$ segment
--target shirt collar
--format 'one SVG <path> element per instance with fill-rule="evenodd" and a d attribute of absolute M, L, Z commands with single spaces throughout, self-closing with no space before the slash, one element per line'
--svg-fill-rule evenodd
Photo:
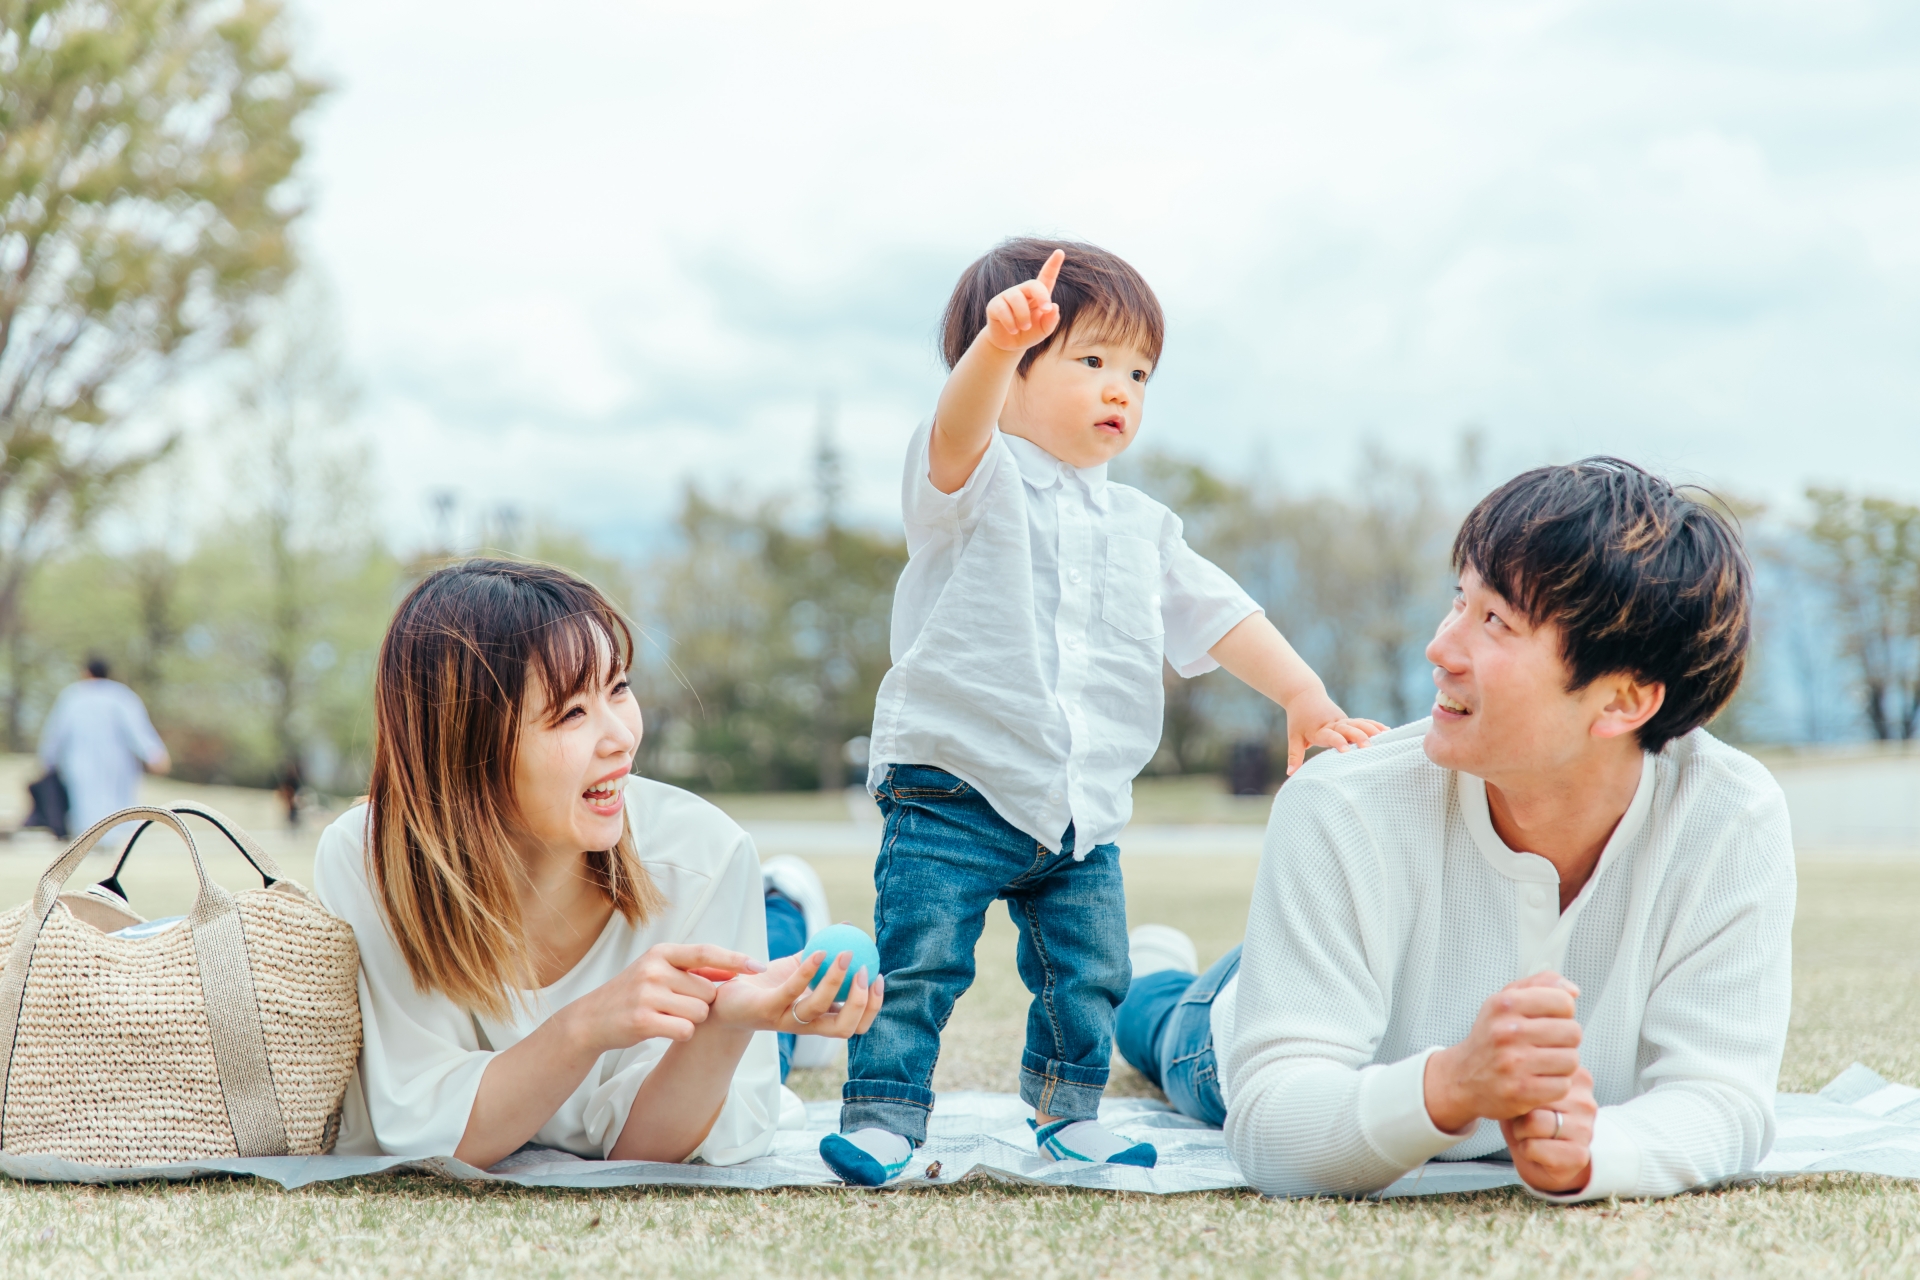
<path fill-rule="evenodd" d="M 1061 482 L 1068 475 L 1077 476 L 1095 499 L 1104 499 L 1108 465 L 1103 463 L 1084 468 L 1075 468 L 1061 461 L 1039 446 L 1022 437 L 1002 432 L 1001 437 L 1012 452 L 1024 480 L 1035 489 L 1043 490 Z"/>

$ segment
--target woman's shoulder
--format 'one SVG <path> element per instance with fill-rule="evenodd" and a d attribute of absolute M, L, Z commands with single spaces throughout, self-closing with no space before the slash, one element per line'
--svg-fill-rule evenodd
<path fill-rule="evenodd" d="M 733 818 L 710 802 L 684 789 L 636 775 L 629 778 L 626 793 L 629 821 L 641 859 L 649 865 L 666 864 L 711 873 L 743 855 L 757 862 L 750 837 Z"/>
<path fill-rule="evenodd" d="M 365 893 L 368 880 L 365 851 L 369 807 L 364 801 L 348 808 L 322 832 L 315 853 L 314 875 L 315 889 L 329 909 L 339 913 L 343 892 L 355 889 Z"/>

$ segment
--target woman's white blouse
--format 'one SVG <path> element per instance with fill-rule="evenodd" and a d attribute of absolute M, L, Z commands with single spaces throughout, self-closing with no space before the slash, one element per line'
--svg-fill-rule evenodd
<path fill-rule="evenodd" d="M 553 1012 L 607 982 L 658 943 L 708 943 L 767 959 L 763 893 L 757 855 L 749 836 L 716 807 L 678 788 L 636 777 L 627 783 L 627 815 L 642 861 L 668 903 L 654 918 L 635 928 L 616 912 L 585 957 L 557 983 L 522 996 L 505 1021 L 468 1012 L 440 993 L 417 990 L 370 886 L 364 852 L 367 806 L 350 808 L 323 833 L 316 856 L 315 886 L 323 905 L 352 925 L 361 955 L 359 989 L 364 1035 L 359 1068 L 349 1086 L 337 1153 L 418 1156 L 451 1155 L 463 1136 L 483 1072 L 494 1055 L 521 1041 Z M 604 1055 L 531 1142 L 589 1158 L 606 1158 L 620 1136 L 637 1090 L 672 1042 L 654 1038 Z M 772 1144 L 782 1106 L 776 1037 L 756 1032 L 735 1073 L 727 1099 L 708 1137 L 692 1155 L 711 1164 L 732 1164 L 767 1153 Z"/>

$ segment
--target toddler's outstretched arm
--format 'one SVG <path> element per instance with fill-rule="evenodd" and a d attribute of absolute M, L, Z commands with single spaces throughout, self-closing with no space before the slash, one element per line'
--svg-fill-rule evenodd
<path fill-rule="evenodd" d="M 984 456 L 1024 352 L 1053 333 L 1059 322 L 1059 310 L 1050 297 L 1066 254 L 1055 249 L 1034 280 L 1024 282 L 997 295 L 987 307 L 987 323 L 951 373 L 938 402 L 930 442 L 930 482 L 942 493 L 960 490 Z"/>
<path fill-rule="evenodd" d="M 1287 718 L 1287 773 L 1290 777 L 1302 764 L 1309 744 L 1343 750 L 1365 742 L 1388 727 L 1374 720 L 1350 718 L 1327 694 L 1322 681 L 1264 615 L 1256 613 L 1240 622 L 1214 645 L 1209 653 L 1226 670 L 1285 709 Z"/>

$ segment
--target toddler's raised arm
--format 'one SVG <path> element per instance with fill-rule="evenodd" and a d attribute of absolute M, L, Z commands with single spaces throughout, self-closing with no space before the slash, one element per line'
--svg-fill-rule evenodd
<path fill-rule="evenodd" d="M 997 295 L 987 306 L 987 323 L 952 371 L 939 399 L 929 445 L 929 480 L 941 493 L 952 493 L 962 488 L 984 456 L 1024 351 L 1051 336 L 1059 321 L 1059 307 L 1050 300 L 1065 254 L 1055 249 L 1034 280 L 1023 282 Z"/>

